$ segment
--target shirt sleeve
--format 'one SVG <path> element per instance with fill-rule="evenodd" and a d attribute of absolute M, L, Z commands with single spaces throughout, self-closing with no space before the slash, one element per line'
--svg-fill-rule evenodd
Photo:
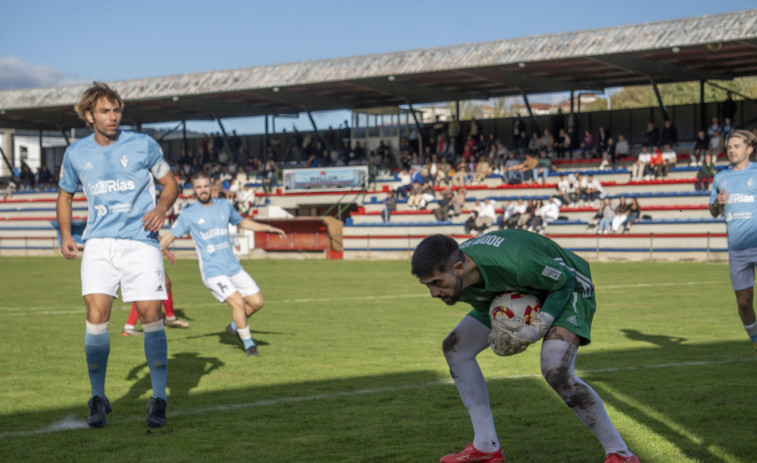
<path fill-rule="evenodd" d="M 187 217 L 186 211 L 179 215 L 170 230 L 170 233 L 177 238 L 179 238 L 189 232 L 188 222 Z"/>
<path fill-rule="evenodd" d="M 243 218 L 229 202 L 227 200 L 229 218 L 229 222 L 233 225 L 238 225 L 243 219 Z"/>
<path fill-rule="evenodd" d="M 59 187 L 65 191 L 72 194 L 75 192 L 80 182 L 78 174 L 71 161 L 69 151 L 66 150 L 61 168 L 59 180 Z"/>
<path fill-rule="evenodd" d="M 719 176 L 715 175 L 710 192 L 710 195 L 709 204 L 713 204 L 716 203 L 718 194 L 720 189 L 719 184 Z"/>

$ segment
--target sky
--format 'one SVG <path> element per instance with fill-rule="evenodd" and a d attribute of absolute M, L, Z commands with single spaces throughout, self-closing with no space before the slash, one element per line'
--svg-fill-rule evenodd
<path fill-rule="evenodd" d="M 611 0 L 542 0 L 538 1 L 488 0 L 371 0 L 283 0 L 211 1 L 189 0 L 132 0 L 127 2 L 26 0 L 5 0 L 0 8 L 3 19 L 0 29 L 0 90 L 53 86 L 97 80 L 112 81 L 374 54 L 634 24 L 738 11 L 757 7 L 754 0 L 662 0 L 615 1 Z M 225 128 L 243 133 L 261 133 L 264 129 L 263 118 L 224 119 Z M 319 128 L 344 121 L 346 113 L 313 113 Z M 276 119 L 277 131 L 297 123 L 299 130 L 311 130 L 309 119 L 303 117 L 299 119 Z M 218 131 L 216 123 L 195 123 L 190 128 L 206 131 Z"/>

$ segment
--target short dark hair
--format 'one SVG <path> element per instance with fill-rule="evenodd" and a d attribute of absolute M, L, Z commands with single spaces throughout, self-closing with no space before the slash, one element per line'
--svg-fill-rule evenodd
<path fill-rule="evenodd" d="M 415 250 L 412 258 L 411 273 L 418 278 L 427 277 L 437 273 L 442 273 L 448 271 L 455 263 L 464 261 L 464 254 L 458 245 L 457 241 L 448 236 L 440 234 L 435 234 L 427 237 L 419 243 Z"/>
<path fill-rule="evenodd" d="M 210 178 L 208 174 L 201 170 L 196 172 L 191 176 L 190 182 L 193 184 L 195 180 L 202 178 L 208 179 L 209 180 Z"/>

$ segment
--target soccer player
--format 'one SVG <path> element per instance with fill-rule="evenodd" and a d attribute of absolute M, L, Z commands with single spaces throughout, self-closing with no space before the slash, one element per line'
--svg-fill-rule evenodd
<path fill-rule="evenodd" d="M 726 224 L 729 255 L 729 266 L 732 285 L 736 298 L 739 317 L 757 352 L 757 321 L 753 304 L 753 288 L 755 280 L 755 265 L 757 265 L 757 210 L 757 164 L 749 161 L 757 146 L 757 135 L 746 130 L 736 130 L 729 135 L 726 145 L 730 166 L 715 175 L 711 191 L 709 209 L 712 216 L 717 217 L 724 213 Z"/>
<path fill-rule="evenodd" d="M 145 134 L 119 130 L 124 104 L 118 93 L 103 83 L 95 82 L 83 94 L 75 109 L 80 118 L 93 130 L 93 134 L 72 144 L 65 152 L 60 174 L 57 213 L 61 237 L 61 252 L 68 259 L 78 258 L 77 244 L 71 234 L 72 198 L 80 184 L 88 201 L 88 218 L 83 238 L 86 243 L 81 262 L 82 293 L 87 309 L 85 352 L 91 386 L 88 425 L 102 427 L 111 408 L 105 393 L 106 370 L 110 348 L 108 328 L 112 305 L 120 285 L 123 301 L 135 301 L 145 333 L 144 349 L 151 376 L 153 395 L 147 407 L 147 426 L 160 428 L 165 422 L 167 365 L 167 344 L 160 307 L 166 297 L 163 262 L 157 233 L 164 223 L 165 214 L 178 195 L 178 187 L 157 142 Z M 156 201 L 154 178 L 163 188 L 160 200 Z"/>
<path fill-rule="evenodd" d="M 282 238 L 286 237 L 285 232 L 278 228 L 241 217 L 227 200 L 212 197 L 210 179 L 203 171 L 192 175 L 192 188 L 197 201 L 183 210 L 169 232 L 163 235 L 160 240 L 162 249 L 166 251 L 172 242 L 190 231 L 199 257 L 200 270 L 203 282 L 219 302 L 226 302 L 232 309 L 232 323 L 225 328 L 228 333 L 239 337 L 248 356 L 258 356 L 259 354 L 251 335 L 247 320 L 252 314 L 261 309 L 264 303 L 262 293 L 254 280 L 242 267 L 232 251 L 232 244 L 228 234 L 228 225 L 231 224 L 243 229 L 276 233 Z"/>
<path fill-rule="evenodd" d="M 474 433 L 474 440 L 459 453 L 441 457 L 441 463 L 466 462 L 501 463 L 505 461 L 496 432 L 485 380 L 475 357 L 489 346 L 499 355 L 514 355 L 544 337 L 541 352 L 541 371 L 547 382 L 595 435 L 603 446 L 606 454 L 605 463 L 638 463 L 638 459 L 628 448 L 608 416 L 601 399 L 594 390 L 575 375 L 574 364 L 579 346 L 590 343 L 590 327 L 596 307 L 594 290 L 588 263 L 573 253 L 563 249 L 547 237 L 517 229 L 491 232 L 459 244 L 446 235 L 433 235 L 426 238 L 417 246 L 412 259 L 412 274 L 429 289 L 431 296 L 451 305 L 461 301 L 471 304 L 473 308 L 443 341 L 442 348 L 453 379 L 472 422 Z M 514 331 L 492 330 L 488 312 L 490 304 L 497 294 L 506 291 L 516 291 L 537 295 L 542 302 L 542 310 L 529 326 L 523 325 Z"/>
<path fill-rule="evenodd" d="M 175 315 L 173 308 L 172 283 L 167 273 L 165 273 L 165 283 L 167 295 L 167 299 L 161 302 L 165 313 L 164 324 L 171 327 L 186 328 L 191 324 L 188 321 L 180 319 Z M 138 331 L 135 326 L 138 320 L 138 315 L 136 303 L 132 302 L 130 313 L 124 326 L 121 332 L 122 336 L 139 336 L 143 333 Z M 168 259 L 172 261 L 171 263 L 175 262 L 175 258 L 172 254 Z"/>

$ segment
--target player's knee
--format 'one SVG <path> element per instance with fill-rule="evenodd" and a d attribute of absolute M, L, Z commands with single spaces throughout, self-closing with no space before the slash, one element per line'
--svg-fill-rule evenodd
<path fill-rule="evenodd" d="M 561 364 L 556 366 L 552 365 L 547 365 L 542 361 L 541 368 L 542 374 L 545 379 L 552 389 L 556 391 L 559 395 L 563 396 L 565 392 L 571 388 L 573 376 L 572 370 L 569 365 Z"/>
<path fill-rule="evenodd" d="M 442 341 L 442 351 L 446 358 L 452 353 L 455 352 L 460 340 L 459 334 L 454 330 Z"/>

